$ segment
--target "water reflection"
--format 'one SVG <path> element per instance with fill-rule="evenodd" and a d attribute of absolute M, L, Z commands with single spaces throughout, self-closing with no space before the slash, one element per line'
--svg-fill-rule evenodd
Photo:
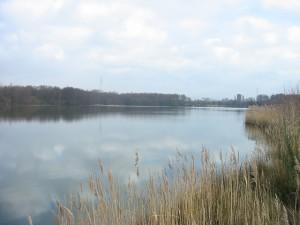
<path fill-rule="evenodd" d="M 102 117 L 113 114 L 131 117 L 136 117 L 140 116 L 145 117 L 159 116 L 182 115 L 189 112 L 187 108 L 181 107 L 137 107 L 115 106 L 92 106 L 88 107 L 84 106 L 80 107 L 76 106 L 72 107 L 40 106 L 34 107 L 18 107 L 3 111 L 0 111 L 0 121 L 12 121 L 12 122 L 25 120 L 26 121 L 30 121 L 35 120 L 43 122 L 52 121 L 74 121 L 82 119 L 93 118 L 101 116 Z"/>
<path fill-rule="evenodd" d="M 126 183 L 129 178 L 136 179 L 134 163 L 135 152 L 138 151 L 140 156 L 140 167 L 141 179 L 147 175 L 149 171 L 158 170 L 167 165 L 170 158 L 175 157 L 177 151 L 196 154 L 199 158 L 202 146 L 209 148 L 213 154 L 218 154 L 220 150 L 228 150 L 232 145 L 243 154 L 251 152 L 254 147 L 254 141 L 248 140 L 243 126 L 244 114 L 243 110 L 184 108 L 125 108 L 121 107 L 57 108 L 50 107 L 42 108 L 35 107 L 21 111 L 7 112 L 1 115 L 0 128 L 0 224 L 26 224 L 26 215 L 33 215 L 34 224 L 52 224 L 52 211 L 54 207 L 54 199 L 63 198 L 69 193 L 78 191 L 80 182 L 85 182 L 88 177 L 97 166 L 97 159 L 102 159 L 105 167 L 109 168 Z"/>

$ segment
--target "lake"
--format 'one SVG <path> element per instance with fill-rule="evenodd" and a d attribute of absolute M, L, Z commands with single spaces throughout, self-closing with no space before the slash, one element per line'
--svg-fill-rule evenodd
<path fill-rule="evenodd" d="M 0 225 L 20 225 L 27 224 L 27 216 L 32 215 L 34 225 L 42 225 L 53 224 L 55 205 L 55 200 L 66 198 L 69 194 L 78 190 L 81 182 L 87 181 L 88 177 L 97 167 L 97 160 L 102 160 L 105 166 L 126 182 L 129 177 L 135 178 L 135 169 L 134 165 L 135 153 L 138 152 L 140 159 L 139 165 L 141 177 L 146 177 L 150 171 L 155 171 L 167 166 L 170 159 L 174 158 L 177 152 L 194 155 L 199 158 L 203 147 L 208 148 L 212 155 L 218 155 L 220 151 L 229 152 L 232 147 L 242 155 L 251 154 L 255 147 L 255 142 L 247 137 L 244 124 L 245 109 L 219 108 L 182 108 L 160 107 L 102 107 L 71 107 L 67 108 L 45 107 L 29 107 L 5 112 L 0 114 Z"/>

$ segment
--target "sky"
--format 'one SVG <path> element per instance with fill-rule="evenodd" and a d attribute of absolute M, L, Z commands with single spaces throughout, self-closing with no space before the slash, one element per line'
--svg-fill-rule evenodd
<path fill-rule="evenodd" d="M 71 86 L 87 89 L 100 89 L 104 91 L 131 92 L 153 92 L 185 94 L 193 98 L 209 97 L 221 99 L 226 97 L 231 98 L 239 92 L 246 96 L 254 96 L 261 93 L 272 94 L 294 88 L 300 84 L 300 0 L 294 0 L 148 0 L 0 0 L 0 84 L 34 85 Z"/>

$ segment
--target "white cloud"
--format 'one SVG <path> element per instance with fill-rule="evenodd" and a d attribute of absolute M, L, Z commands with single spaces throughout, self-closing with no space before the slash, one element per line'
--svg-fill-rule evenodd
<path fill-rule="evenodd" d="M 61 61 L 64 60 L 65 56 L 63 49 L 60 48 L 60 47 L 50 44 L 45 44 L 35 49 L 35 52 L 40 56 L 53 60 Z"/>
<path fill-rule="evenodd" d="M 259 51 L 263 59 L 269 63 L 269 64 L 274 63 L 279 60 L 279 61 L 284 60 L 291 62 L 292 60 L 296 60 L 299 58 L 299 54 L 287 47 L 283 47 L 275 46 L 270 48 L 264 49 L 260 49 Z"/>
<path fill-rule="evenodd" d="M 204 29 L 209 25 L 203 21 L 198 19 L 192 18 L 186 18 L 188 19 L 184 19 L 179 22 L 179 26 L 184 29 L 192 32 L 196 32 Z"/>
<path fill-rule="evenodd" d="M 233 44 L 239 46 L 246 46 L 251 44 L 255 42 L 255 41 L 251 36 L 244 34 L 239 34 L 233 37 Z"/>
<path fill-rule="evenodd" d="M 117 41 L 121 41 L 125 39 L 133 39 L 133 41 L 136 39 L 144 41 L 157 42 L 162 42 L 166 40 L 167 38 L 167 33 L 164 31 L 152 26 L 147 24 L 143 21 L 142 20 L 138 20 L 135 18 L 130 18 L 125 21 L 124 26 L 119 30 L 116 29 L 107 33 L 110 40 Z"/>
<path fill-rule="evenodd" d="M 209 46 L 214 45 L 218 45 L 223 43 L 222 39 L 220 38 L 209 38 L 205 40 L 204 41 L 204 45 Z"/>
<path fill-rule="evenodd" d="M 143 14 L 144 14 L 145 17 L 149 12 L 146 11 L 139 7 L 137 7 L 129 3 L 129 2 L 125 4 L 117 1 L 104 2 L 94 1 L 81 1 L 78 6 L 77 8 L 77 12 L 79 16 L 82 20 L 90 22 L 93 21 L 98 21 L 105 18 L 111 21 L 115 19 L 117 19 L 117 20 L 121 18 L 128 17 L 129 15 L 133 15 L 138 13 Z M 102 21 L 105 22 L 107 21 Z"/>
<path fill-rule="evenodd" d="M 0 21 L 0 29 L 4 29 L 6 26 L 6 24 L 4 22 Z"/>
<path fill-rule="evenodd" d="M 44 33 L 40 35 L 42 39 L 42 40 L 47 41 L 56 42 L 54 43 L 74 44 L 78 44 L 86 41 L 92 36 L 93 32 L 92 28 L 86 27 L 77 27 L 75 26 L 71 27 L 65 26 L 67 27 L 61 26 L 62 27 L 56 26 L 57 27 L 51 26 L 53 27 L 48 27 L 45 29 L 45 33 Z"/>
<path fill-rule="evenodd" d="M 299 53 L 296 52 L 289 49 L 286 49 L 286 50 L 282 52 L 283 59 L 284 58 L 288 60 L 296 60 L 300 59 L 300 57 Z"/>
<path fill-rule="evenodd" d="M 154 13 L 150 10 L 146 8 L 140 7 L 134 4 L 129 1 L 125 2 L 119 1 L 114 1 L 102 2 L 93 0 L 91 1 L 80 1 L 77 7 L 76 14 L 82 21 L 89 22 L 106 23 L 116 22 L 120 24 L 126 19 L 130 17 L 135 17 L 136 19 L 140 19 L 144 20 L 146 19 L 150 19 L 154 17 Z"/>
<path fill-rule="evenodd" d="M 68 26 L 47 26 L 34 30 L 29 30 L 27 31 L 21 30 L 16 33 L 10 34 L 9 38 L 13 41 L 18 41 L 25 46 L 31 46 L 42 45 L 51 43 L 51 45 L 57 45 L 65 48 L 69 47 L 74 49 L 78 47 L 84 46 L 93 35 L 94 31 L 88 27 Z"/>
<path fill-rule="evenodd" d="M 300 10 L 300 1 L 298 0 L 263 0 L 263 3 L 265 7 L 272 8 L 272 7 L 282 9 L 293 10 Z"/>
<path fill-rule="evenodd" d="M 15 33 L 10 33 L 6 35 L 5 34 L 4 40 L 8 42 L 9 43 L 15 43 L 19 41 L 19 36 Z"/>
<path fill-rule="evenodd" d="M 276 17 L 276 10 L 270 16 L 265 9 L 261 9 L 259 16 L 253 14 L 253 10 L 262 6 L 287 8 L 286 1 L 296 7 L 298 3 L 290 0 L 285 1 L 265 0 L 260 2 L 254 1 L 250 3 L 245 0 L 214 0 L 206 2 L 193 1 L 189 4 L 185 4 L 181 1 L 174 1 L 170 10 L 169 3 L 155 0 L 149 2 L 132 0 L 111 0 L 107 1 L 91 0 L 9 0 L 0 2 L 0 8 L 1 19 L 0 24 L 1 34 L 0 38 L 1 60 L 5 67 L 7 74 L 19 74 L 22 69 L 22 74 L 27 68 L 13 69 L 4 60 L 22 60 L 26 57 L 29 63 L 35 62 L 36 57 L 43 58 L 40 67 L 50 68 L 54 61 L 64 61 L 55 69 L 61 74 L 77 74 L 78 78 L 82 77 L 85 81 L 77 84 L 85 88 L 94 88 L 94 82 L 86 79 L 82 71 L 92 71 L 96 74 L 103 73 L 111 74 L 115 71 L 120 74 L 127 74 L 137 72 L 144 74 L 156 73 L 166 77 L 175 74 L 204 74 L 208 71 L 213 71 L 217 74 L 220 65 L 229 70 L 235 71 L 239 70 L 239 74 L 255 70 L 273 70 L 285 65 L 294 68 L 294 62 L 299 59 L 297 54 L 300 50 L 300 29 L 296 26 L 288 28 L 285 24 L 297 24 L 286 17 L 284 23 Z M 58 82 L 51 82 L 60 84 L 67 83 L 72 75 L 66 76 Z M 4 81 L 12 79 L 6 75 Z M 143 75 L 141 79 L 138 83 L 143 83 Z M 183 73 L 184 69 L 191 73 Z M 118 87 L 122 86 L 119 81 Z"/>
<path fill-rule="evenodd" d="M 266 44 L 273 45 L 277 44 L 279 40 L 278 35 L 274 32 L 266 32 L 268 33 L 264 33 L 262 36 L 263 39 Z"/>
<path fill-rule="evenodd" d="M 87 59 L 92 60 L 98 63 L 112 65 L 120 66 L 125 65 L 130 63 L 134 60 L 137 53 L 133 52 L 132 50 L 130 51 L 123 51 L 117 52 L 119 51 L 113 51 L 98 49 L 93 49 L 88 52 L 87 55 Z"/>
<path fill-rule="evenodd" d="M 48 13 L 54 13 L 59 11 L 64 5 L 64 0 L 27 0 L 26 1 L 22 0 L 13 0 L 11 1 L 7 1 L 3 4 L 1 8 L 4 13 L 10 17 L 20 21 L 28 20 L 32 21 L 33 20 L 37 20 L 40 18 L 48 15 Z"/>
<path fill-rule="evenodd" d="M 165 41 L 168 35 L 166 30 L 161 26 L 162 22 L 154 12 L 147 8 L 138 6 L 129 1 L 125 3 L 117 1 L 105 2 L 100 3 L 99 1 L 81 1 L 77 8 L 78 19 L 79 18 L 81 22 L 87 23 L 97 30 L 109 41 L 119 45 L 124 45 L 138 44 L 135 42 L 146 45 L 153 45 L 153 43 L 160 43 Z"/>
<path fill-rule="evenodd" d="M 288 29 L 288 38 L 289 42 L 293 43 L 294 44 L 300 44 L 300 27 L 298 26 L 294 26 L 289 28 Z"/>
<path fill-rule="evenodd" d="M 81 2 L 78 7 L 78 11 L 80 18 L 84 19 L 85 20 L 91 20 L 96 19 L 100 17 L 106 16 L 110 16 L 113 12 L 113 7 L 110 7 L 104 4 L 102 4 L 95 2 Z"/>
<path fill-rule="evenodd" d="M 213 52 L 217 58 L 218 59 L 223 62 L 225 63 L 234 64 L 239 64 L 240 62 L 240 53 L 236 50 L 230 47 L 221 46 L 217 46 L 212 48 Z"/>
<path fill-rule="evenodd" d="M 259 17 L 253 16 L 241 16 L 236 22 L 237 25 L 241 27 L 248 27 L 258 29 L 270 29 L 274 26 L 273 25 L 269 20 Z"/>
<path fill-rule="evenodd" d="M 131 48 L 99 49 L 91 49 L 86 56 L 88 60 L 92 61 L 98 64 L 100 63 L 114 69 L 116 67 L 122 67 L 122 69 L 119 68 L 118 71 L 130 71 L 130 68 L 133 69 L 137 66 L 144 68 L 157 68 L 169 71 L 181 69 L 190 65 L 191 61 L 179 55 L 179 48 L 173 46 L 169 48 L 161 48 L 154 46 L 149 46 L 149 49 L 145 46 L 132 46 Z M 174 52 L 174 47 L 176 49 Z"/>

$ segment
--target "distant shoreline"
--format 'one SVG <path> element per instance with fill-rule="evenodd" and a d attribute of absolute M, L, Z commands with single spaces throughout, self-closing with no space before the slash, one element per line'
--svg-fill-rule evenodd
<path fill-rule="evenodd" d="M 209 108 L 214 109 L 214 108 L 218 109 L 222 108 L 227 109 L 242 109 L 247 110 L 249 107 L 225 106 L 220 105 L 218 106 L 213 105 L 211 106 L 183 106 L 185 105 L 179 106 L 181 105 L 175 106 L 171 106 L 147 105 L 110 105 L 112 104 L 104 105 L 100 104 L 92 105 L 48 105 L 38 104 L 35 104 L 31 105 L 15 105 L 10 108 L 13 108 L 32 107 L 58 107 L 56 108 L 63 107 L 101 107 L 128 108 L 189 108 L 202 109 L 200 108 L 207 109 Z M 9 108 L 5 108 L 8 109 L 10 109 Z"/>
<path fill-rule="evenodd" d="M 272 95 L 270 98 L 263 95 L 257 100 L 250 98 L 245 99 L 240 93 L 233 99 L 229 99 L 215 100 L 207 98 L 197 99 L 193 99 L 183 94 L 147 93 L 126 93 L 106 92 L 95 90 L 90 91 L 77 88 L 69 87 L 62 88 L 47 86 L 0 86 L 0 109 L 7 109 L 20 106 L 89 106 L 132 107 L 214 107 L 247 108 L 253 105 L 262 105 L 275 103 L 284 98 L 283 94 Z"/>

